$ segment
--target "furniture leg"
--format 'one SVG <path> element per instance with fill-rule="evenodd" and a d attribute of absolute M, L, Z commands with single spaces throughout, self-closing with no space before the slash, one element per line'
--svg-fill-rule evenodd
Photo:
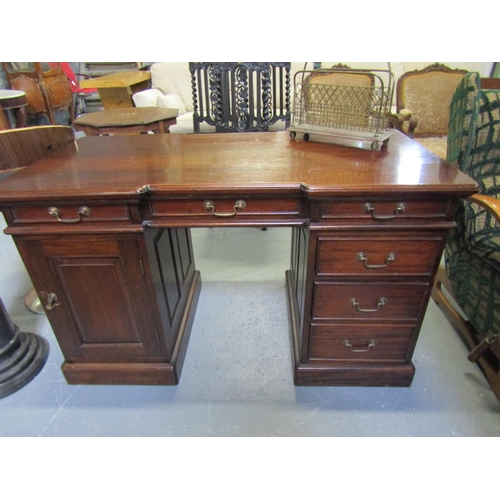
<path fill-rule="evenodd" d="M 462 317 L 443 290 L 444 288 L 449 296 L 453 298 L 452 290 L 444 268 L 440 267 L 436 276 L 432 293 L 432 298 L 441 309 L 446 317 L 461 336 L 470 351 L 475 351 L 481 344 L 478 333 L 471 323 Z M 488 357 L 488 349 L 485 349 L 477 360 L 475 356 L 467 358 L 472 362 L 476 362 L 479 366 L 487 379 L 492 390 L 500 402 L 500 374 L 497 360 L 493 357 Z"/>

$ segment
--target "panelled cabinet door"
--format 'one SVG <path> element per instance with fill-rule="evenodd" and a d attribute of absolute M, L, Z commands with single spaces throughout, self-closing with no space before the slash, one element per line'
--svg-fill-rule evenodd
<path fill-rule="evenodd" d="M 47 236 L 43 238 L 16 237 L 16 242 L 67 361 L 112 362 L 133 362 L 162 360 L 152 304 L 155 300 L 150 300 L 140 255 L 139 236 L 135 235 L 110 236 L 106 235 L 77 235 L 60 238 Z"/>

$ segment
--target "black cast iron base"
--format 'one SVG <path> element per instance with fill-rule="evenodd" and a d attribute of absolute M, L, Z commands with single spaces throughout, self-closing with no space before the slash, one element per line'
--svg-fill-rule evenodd
<path fill-rule="evenodd" d="M 3 398 L 17 391 L 26 385 L 41 371 L 45 364 L 48 356 L 49 348 L 47 341 L 41 337 L 35 334 L 21 331 L 17 326 L 13 324 L 9 316 L 6 311 L 2 301 L 0 299 L 0 398 Z"/>

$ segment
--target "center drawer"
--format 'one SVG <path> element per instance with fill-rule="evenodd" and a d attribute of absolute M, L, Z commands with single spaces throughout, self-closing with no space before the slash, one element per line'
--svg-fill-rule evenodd
<path fill-rule="evenodd" d="M 297 197 L 283 198 L 250 198 L 243 196 L 225 197 L 212 197 L 208 196 L 203 198 L 189 199 L 175 199 L 153 200 L 149 203 L 152 218 L 165 216 L 174 217 L 195 217 L 218 218 L 224 219 L 231 218 L 283 215 L 296 216 L 300 214 L 300 201 Z"/>
<path fill-rule="evenodd" d="M 417 321 L 423 304 L 423 300 L 428 289 L 428 283 L 388 283 L 368 282 L 362 283 L 356 282 L 350 283 L 316 282 L 314 288 L 314 295 L 313 314 L 314 320 L 322 319 L 365 320 L 402 320 Z"/>

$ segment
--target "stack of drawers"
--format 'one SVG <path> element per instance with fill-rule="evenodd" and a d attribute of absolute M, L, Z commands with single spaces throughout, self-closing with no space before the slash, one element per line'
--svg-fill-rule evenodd
<path fill-rule="evenodd" d="M 297 382 L 307 384 L 348 384 L 355 381 L 361 385 L 410 385 L 414 372 L 411 359 L 430 294 L 433 276 L 439 261 L 446 232 L 443 228 L 450 208 L 447 201 L 423 202 L 414 201 L 402 202 L 398 201 L 373 203 L 363 201 L 323 203 L 319 219 L 310 241 L 309 251 L 315 254 L 309 265 L 312 293 L 309 315 L 305 307 L 305 317 L 310 317 L 310 325 L 304 321 L 301 351 L 301 363 Z M 330 227 L 323 223 L 327 220 Z"/>

